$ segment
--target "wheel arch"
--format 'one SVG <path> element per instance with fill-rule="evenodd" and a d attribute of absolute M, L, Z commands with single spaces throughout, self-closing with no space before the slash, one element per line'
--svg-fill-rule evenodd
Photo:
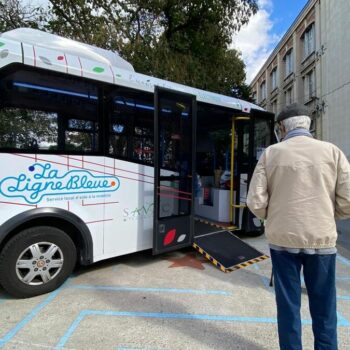
<path fill-rule="evenodd" d="M 0 252 L 7 242 L 19 232 L 24 229 L 36 226 L 53 226 L 66 232 L 73 241 L 77 249 L 79 263 L 83 265 L 88 265 L 93 263 L 93 242 L 90 230 L 84 222 L 76 215 L 66 210 L 59 208 L 36 208 L 21 213 L 9 219 L 0 226 Z"/>

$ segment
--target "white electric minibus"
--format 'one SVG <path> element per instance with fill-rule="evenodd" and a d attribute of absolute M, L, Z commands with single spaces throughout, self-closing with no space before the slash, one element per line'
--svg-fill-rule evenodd
<path fill-rule="evenodd" d="M 266 257 L 234 237 L 232 231 L 239 230 L 258 234 L 262 232 L 262 224 L 246 209 L 245 198 L 251 174 L 261 152 L 272 142 L 273 128 L 273 115 L 248 102 L 136 73 L 131 65 L 115 53 L 32 29 L 18 29 L 0 34 L 0 284 L 9 293 L 17 297 L 28 297 L 52 291 L 62 284 L 71 273 L 77 263 L 87 265 L 102 260 L 148 249 L 157 254 L 192 245 L 224 271 L 240 268 Z M 227 152 L 216 151 L 215 133 L 228 136 Z"/>

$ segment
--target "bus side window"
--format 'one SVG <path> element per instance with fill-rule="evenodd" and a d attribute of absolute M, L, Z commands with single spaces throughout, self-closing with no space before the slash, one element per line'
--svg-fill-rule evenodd
<path fill-rule="evenodd" d="M 12 149 L 27 150 L 35 152 L 39 150 L 56 150 L 58 141 L 57 140 L 58 136 L 57 132 L 58 128 L 57 123 L 57 113 L 43 111 L 34 109 L 26 108 L 5 107 L 0 109 L 0 149 Z"/>
<path fill-rule="evenodd" d="M 67 128 L 65 131 L 65 150 L 71 150 L 87 152 L 92 152 L 98 149 L 98 123 L 95 121 L 77 119 L 73 118 L 69 118 L 67 121 Z"/>
<path fill-rule="evenodd" d="M 1 80 L 0 87 L 2 98 L 2 103 L 0 107 L 0 149 L 6 149 L 23 150 L 29 152 L 52 151 L 62 151 L 66 153 L 95 153 L 99 151 L 98 134 L 98 95 L 96 86 L 92 83 L 72 77 L 34 70 L 23 70 L 10 73 Z"/>
<path fill-rule="evenodd" d="M 153 164 L 154 118 L 153 94 L 150 94 L 125 88 L 119 88 L 110 94 L 109 101 L 109 154 L 117 158 L 125 159 L 132 161 L 151 165 Z"/>

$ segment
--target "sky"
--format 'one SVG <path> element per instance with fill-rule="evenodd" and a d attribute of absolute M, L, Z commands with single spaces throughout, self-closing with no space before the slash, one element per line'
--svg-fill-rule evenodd
<path fill-rule="evenodd" d="M 238 34 L 233 37 L 233 47 L 241 52 L 244 61 L 246 65 L 246 82 L 249 84 L 259 71 L 271 53 L 308 1 L 309 0 L 258 0 L 259 6 L 259 11 L 252 17 L 247 25 L 242 28 Z"/>

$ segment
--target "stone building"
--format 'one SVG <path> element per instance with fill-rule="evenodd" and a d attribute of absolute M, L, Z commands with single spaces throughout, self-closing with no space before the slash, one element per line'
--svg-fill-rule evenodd
<path fill-rule="evenodd" d="M 309 108 L 312 119 L 312 131 L 317 138 L 332 142 L 339 146 L 350 159 L 350 32 L 350 0 L 309 0 L 301 12 L 276 47 L 251 84 L 255 102 L 267 110 L 277 114 L 284 106 L 293 102 L 298 102 L 304 104 Z"/>

